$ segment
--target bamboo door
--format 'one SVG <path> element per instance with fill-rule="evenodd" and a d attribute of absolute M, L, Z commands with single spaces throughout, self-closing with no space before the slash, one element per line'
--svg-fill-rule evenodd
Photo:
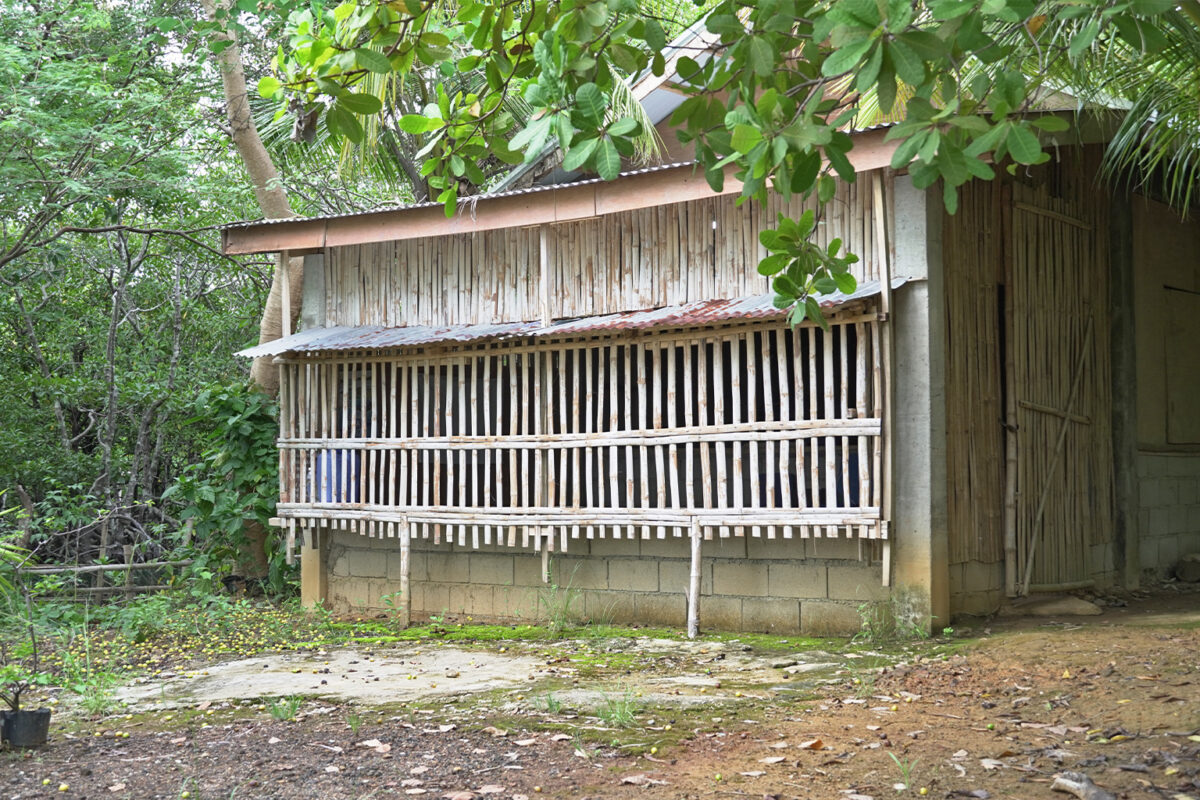
<path fill-rule="evenodd" d="M 1015 528 L 1015 550 L 1010 546 L 1006 561 L 1009 594 L 1087 586 L 1105 562 L 1095 557 L 1111 539 L 1112 517 L 1111 394 L 1110 386 L 1107 266 L 1103 206 L 1096 201 L 1099 192 L 1084 179 L 1061 176 L 1070 167 L 1060 166 L 1053 182 L 1061 198 L 1051 197 L 1045 183 L 1037 187 L 1014 185 L 1010 219 L 1007 343 L 1009 470 L 1015 469 L 1015 481 L 1010 481 L 1009 526 Z"/>

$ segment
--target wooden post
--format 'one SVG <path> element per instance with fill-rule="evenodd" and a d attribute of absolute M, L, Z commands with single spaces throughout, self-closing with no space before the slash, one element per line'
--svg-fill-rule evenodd
<path fill-rule="evenodd" d="M 691 560 L 688 593 L 687 614 L 687 634 L 690 639 L 696 638 L 699 632 L 699 603 L 701 579 L 701 549 L 702 537 L 698 520 L 694 515 L 691 520 L 690 530 Z"/>
<path fill-rule="evenodd" d="M 551 301 L 551 290 L 550 269 L 548 249 L 548 225 L 544 224 L 539 227 L 539 317 L 542 325 L 549 325 L 553 317 Z"/>
<path fill-rule="evenodd" d="M 400 571 L 400 590 L 403 603 L 403 610 L 401 614 L 401 621 L 404 627 L 408 627 L 411 623 L 412 603 L 410 573 L 411 554 L 410 549 L 410 527 L 406 517 L 400 523 L 400 552 L 401 556 Z"/>
<path fill-rule="evenodd" d="M 134 546 L 126 544 L 123 548 L 125 564 L 126 566 L 124 588 L 126 603 L 130 600 L 133 594 L 133 585 L 132 580 L 133 568 L 132 570 Z"/>
<path fill-rule="evenodd" d="M 317 526 L 317 520 L 310 520 L 310 526 L 304 529 L 304 533 L 301 552 L 301 602 L 303 608 L 313 608 L 321 605 L 326 601 L 327 579 L 323 554 L 327 546 L 325 530 Z M 326 520 L 326 524 L 332 527 L 333 523 Z"/>
<path fill-rule="evenodd" d="M 281 307 L 282 337 L 286 337 L 292 334 L 291 305 L 290 270 L 290 253 L 285 250 L 280 253 L 278 267 L 281 271 L 280 276 L 280 286 L 282 298 Z"/>
<path fill-rule="evenodd" d="M 98 559 L 102 564 L 107 558 L 107 554 L 110 538 L 110 530 L 109 521 L 107 518 L 102 521 L 101 526 L 100 542 L 98 553 Z M 99 570 L 95 575 L 93 583 L 94 587 L 99 590 L 103 588 L 105 584 L 105 573 Z"/>
<path fill-rule="evenodd" d="M 879 325 L 881 343 L 883 390 L 882 422 L 880 435 L 882 450 L 881 474 L 875 477 L 881 482 L 880 509 L 881 525 L 892 517 L 892 443 L 893 430 L 892 411 L 892 335 L 890 317 L 892 300 L 891 289 L 890 243 L 888 239 L 887 212 L 884 191 L 884 175 L 873 175 L 874 224 L 875 244 L 878 250 L 878 267 L 880 275 L 880 308 L 882 319 Z M 882 542 L 882 583 L 885 588 L 891 586 L 891 542 L 889 537 Z"/>

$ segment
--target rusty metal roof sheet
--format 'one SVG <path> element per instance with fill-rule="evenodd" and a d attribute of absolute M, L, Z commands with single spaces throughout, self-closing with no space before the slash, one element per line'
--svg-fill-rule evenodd
<path fill-rule="evenodd" d="M 698 327 L 736 320 L 782 318 L 785 312 L 774 307 L 771 294 L 739 298 L 701 301 L 649 310 L 641 310 L 555 321 L 546 326 L 536 321 L 470 325 L 385 327 L 379 326 L 344 326 L 304 330 L 291 336 L 240 351 L 237 355 L 247 357 L 275 356 L 290 353 L 301 353 L 396 349 L 444 343 L 465 343 L 493 340 L 557 337 L 625 330 L 676 327 Z M 848 294 L 837 293 L 821 296 L 819 302 L 823 309 L 832 310 L 880 294 L 880 285 L 877 280 L 860 283 L 855 292 Z M 893 289 L 904 284 L 903 278 L 892 281 Z"/>
<path fill-rule="evenodd" d="M 248 220 L 230 223 L 220 226 L 219 230 L 250 227 L 266 226 L 289 223 L 349 218 L 387 212 L 439 207 L 444 204 L 436 202 L 421 202 L 377 207 L 360 211 L 290 218 Z M 459 199 L 459 211 L 466 210 L 468 214 L 475 202 L 482 200 L 527 195 L 604 182 L 600 177 L 592 177 L 561 184 L 536 185 L 526 188 L 492 192 L 466 196 Z M 658 165 L 622 172 L 617 179 L 664 171 L 695 165 L 694 161 L 686 161 Z"/>

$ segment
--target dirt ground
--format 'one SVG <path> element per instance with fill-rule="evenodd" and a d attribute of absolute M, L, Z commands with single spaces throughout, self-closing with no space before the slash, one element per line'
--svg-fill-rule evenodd
<path fill-rule="evenodd" d="M 482 643 L 464 657 L 495 668 L 501 654 L 524 659 L 508 683 L 413 699 L 400 685 L 453 683 L 458 664 L 400 649 L 334 663 L 334 670 L 366 683 L 398 682 L 369 703 L 307 696 L 293 720 L 273 719 L 270 702 L 187 689 L 187 703 L 149 709 L 150 691 L 121 715 L 95 720 L 62 715 L 46 748 L 0 755 L 0 798 L 373 798 L 426 795 L 439 798 L 845 798 L 1066 798 L 1050 789 L 1056 775 L 1068 770 L 1086 774 L 1098 786 L 1122 798 L 1200 799 L 1200 593 L 1156 595 L 1092 617 L 981 621 L 949 642 L 927 643 L 898 652 L 755 653 L 737 642 L 668 643 L 577 641 L 554 644 Z M 313 653 L 313 667 L 287 664 L 298 682 L 320 686 L 322 655 Z M 411 673 L 388 672 L 386 682 L 370 671 L 383 662 L 403 662 Z"/>

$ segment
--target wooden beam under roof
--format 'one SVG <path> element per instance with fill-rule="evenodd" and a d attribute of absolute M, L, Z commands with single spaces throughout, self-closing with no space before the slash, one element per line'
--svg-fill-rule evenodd
<path fill-rule="evenodd" d="M 690 164 L 677 167 L 627 175 L 611 182 L 596 181 L 492 197 L 482 196 L 468 200 L 455 216 L 447 218 L 441 205 L 386 210 L 370 213 L 321 218 L 259 222 L 222 229 L 222 250 L 229 255 L 278 252 L 284 250 L 296 253 L 315 252 L 332 247 L 448 235 L 576 220 L 741 191 L 741 184 L 728 173 L 723 191 L 717 194 L 708 185 L 703 173 Z M 861 172 L 887 167 L 896 143 L 884 141 L 885 130 L 875 130 L 855 135 L 855 146 L 849 155 L 852 164 Z"/>

